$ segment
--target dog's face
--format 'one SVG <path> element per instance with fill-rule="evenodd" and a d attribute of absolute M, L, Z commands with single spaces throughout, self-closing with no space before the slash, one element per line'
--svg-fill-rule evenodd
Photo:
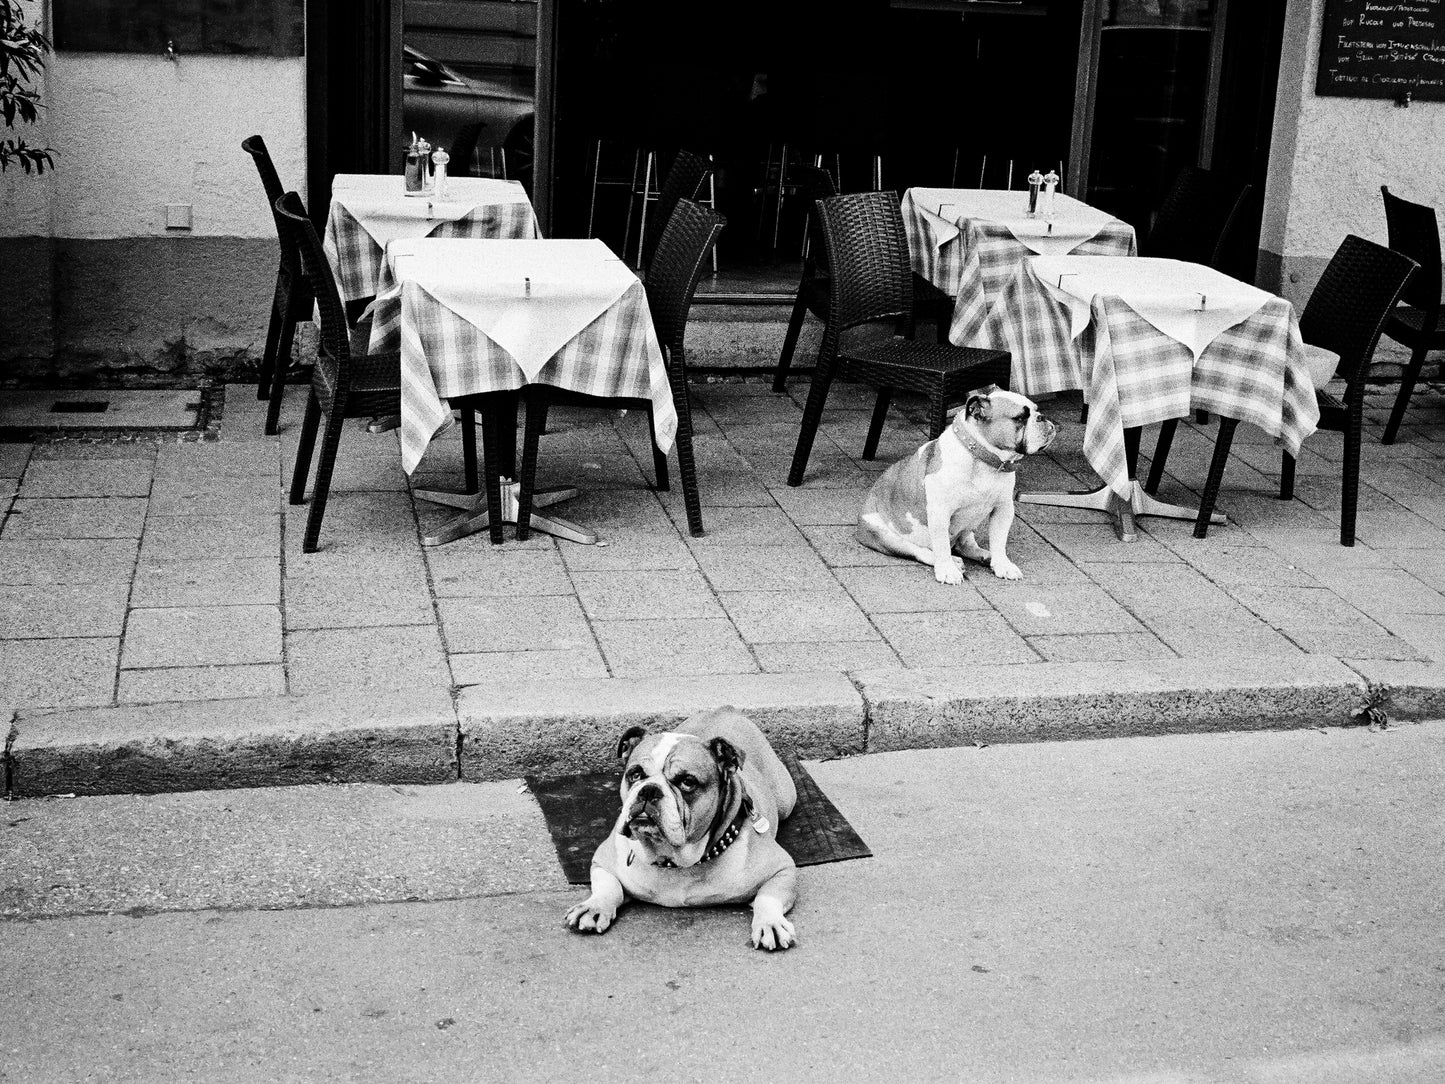
<path fill-rule="evenodd" d="M 1057 435 L 1058 425 L 1041 415 L 1036 404 L 1024 396 L 991 385 L 969 393 L 964 407 L 955 418 L 955 425 L 965 420 L 991 445 L 1000 451 L 1029 455 L 1037 453 L 1047 447 Z"/>
<path fill-rule="evenodd" d="M 742 753 L 720 736 L 707 743 L 694 735 L 671 732 L 649 734 L 635 726 L 622 735 L 617 754 L 625 762 L 620 788 L 624 814 L 621 831 L 635 839 L 656 858 L 681 868 L 695 865 L 706 850 L 710 834 L 719 813 L 727 807 L 733 776 L 742 765 Z"/>

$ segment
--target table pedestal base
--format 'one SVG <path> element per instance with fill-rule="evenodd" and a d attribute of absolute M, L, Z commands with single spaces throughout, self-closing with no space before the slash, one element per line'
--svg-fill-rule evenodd
<path fill-rule="evenodd" d="M 1136 517 L 1148 515 L 1191 521 L 1198 519 L 1199 510 L 1162 502 L 1145 492 L 1138 481 L 1131 479 L 1131 492 L 1128 499 L 1122 498 L 1106 485 L 1094 490 L 1069 493 L 1027 493 L 1019 496 L 1019 502 L 1040 505 L 1092 509 L 1109 512 L 1113 519 L 1116 533 L 1121 541 L 1132 542 L 1137 540 Z M 1210 524 L 1223 525 L 1227 521 L 1222 513 L 1210 513 Z"/>
<path fill-rule="evenodd" d="M 429 502 L 461 509 L 460 514 L 444 522 L 436 533 L 423 536 L 420 543 L 425 546 L 439 546 L 488 528 L 490 521 L 485 492 L 471 494 L 437 490 L 415 490 L 413 496 Z M 579 525 L 561 518 L 534 513 L 530 517 L 531 529 L 582 544 L 596 544 L 597 536 Z M 504 524 L 517 524 L 519 483 L 501 478 L 501 519 Z M 545 507 L 576 497 L 580 492 L 577 488 L 567 487 L 533 492 L 533 508 Z"/>

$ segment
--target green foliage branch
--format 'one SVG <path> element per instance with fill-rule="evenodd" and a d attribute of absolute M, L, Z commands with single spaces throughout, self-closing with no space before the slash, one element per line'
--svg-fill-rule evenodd
<path fill-rule="evenodd" d="M 45 56 L 51 49 L 51 44 L 38 28 L 29 24 L 17 0 L 0 0 L 0 114 L 8 130 L 14 128 L 17 122 L 30 125 L 36 122 L 41 105 L 39 92 L 29 85 L 43 70 Z M 8 137 L 0 140 L 0 171 L 7 170 L 12 162 L 16 162 L 27 172 L 43 173 L 47 166 L 54 167 L 51 148 L 30 146 L 23 138 Z"/>

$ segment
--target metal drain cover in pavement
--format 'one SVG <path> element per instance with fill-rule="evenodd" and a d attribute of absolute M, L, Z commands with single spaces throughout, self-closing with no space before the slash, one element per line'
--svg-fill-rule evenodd
<path fill-rule="evenodd" d="M 28 431 L 64 429 L 91 430 L 117 429 L 190 430 L 198 426 L 202 393 L 194 389 L 166 390 L 90 390 L 0 390 L 0 429 Z"/>

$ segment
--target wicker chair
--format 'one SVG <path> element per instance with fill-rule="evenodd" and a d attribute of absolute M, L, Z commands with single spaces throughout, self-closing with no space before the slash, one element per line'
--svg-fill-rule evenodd
<path fill-rule="evenodd" d="M 1315 393 L 1321 414 L 1319 429 L 1343 432 L 1341 545 L 1354 545 L 1362 426 L 1363 379 L 1385 323 L 1417 265 L 1413 259 L 1351 234 L 1341 243 L 1312 292 L 1298 323 L 1305 343 L 1340 355 L 1335 375 L 1344 377 L 1346 386 L 1340 399 L 1319 388 Z M 1235 419 L 1222 418 L 1193 536 L 1204 538 L 1220 485 L 1236 424 Z M 1156 491 L 1172 442 L 1176 420 L 1163 422 L 1145 492 Z M 1293 498 L 1295 459 L 1286 451 L 1282 456 L 1280 500 Z"/>
<path fill-rule="evenodd" d="M 264 432 L 269 436 L 277 433 L 286 372 L 291 354 L 296 325 L 313 319 L 314 298 L 302 272 L 296 246 L 276 210 L 276 201 L 282 197 L 284 190 L 263 138 L 254 134 L 242 142 L 242 149 L 252 156 L 261 179 L 277 231 L 280 254 L 263 357 L 257 385 L 257 398 L 268 400 Z"/>
<path fill-rule="evenodd" d="M 687 318 L 702 267 L 725 224 L 724 216 L 684 198 L 677 201 L 660 237 L 645 282 L 649 307 L 667 367 L 678 423 L 675 441 L 689 529 L 694 537 L 704 534 L 692 441 L 692 427 L 684 347 Z M 543 384 L 530 384 L 523 390 L 527 405 L 518 505 L 517 539 L 529 538 L 539 438 L 545 431 L 548 409 L 552 403 L 645 409 L 652 429 L 652 401 L 645 399 L 595 397 Z M 654 429 L 652 445 L 657 489 L 668 490 L 667 457 L 657 448 Z"/>
<path fill-rule="evenodd" d="M 1175 259 L 1217 267 L 1226 257 L 1232 233 L 1241 223 L 1251 189 L 1249 185 L 1231 185 L 1216 173 L 1197 167 L 1185 167 L 1177 176 L 1159 209 L 1141 248 L 1144 256 Z"/>
<path fill-rule="evenodd" d="M 1442 260 L 1440 235 L 1436 211 L 1431 207 L 1413 203 L 1392 195 L 1384 185 L 1381 190 L 1386 215 L 1389 247 L 1414 259 L 1420 267 L 1402 295 L 1402 304 L 1393 311 L 1382 333 L 1412 350 L 1411 357 L 1401 377 L 1401 386 L 1382 437 L 1382 444 L 1393 444 L 1428 353 L 1433 350 L 1445 350 L 1445 329 L 1442 325 Z"/>
<path fill-rule="evenodd" d="M 319 308 L 321 329 L 320 344 L 296 455 L 289 499 L 294 506 L 304 502 L 306 480 L 319 423 L 324 414 L 326 422 L 303 543 L 304 553 L 316 551 L 344 419 L 400 413 L 400 357 L 399 353 L 371 354 L 366 351 L 371 324 L 365 320 L 349 333 L 332 271 L 298 195 L 289 191 L 274 204 L 299 253 L 300 265 Z"/>
<path fill-rule="evenodd" d="M 831 284 L 826 325 L 787 482 L 791 487 L 801 484 L 832 381 L 836 378 L 872 384 L 880 389 L 862 456 L 873 459 L 894 389 L 921 392 L 929 398 L 930 435 L 935 438 L 945 429 L 947 404 L 963 399 L 970 390 L 990 384 L 1008 387 L 1011 361 L 1009 352 L 913 341 L 914 301 L 908 250 L 898 194 L 886 191 L 843 195 L 820 201 L 814 206 L 823 237 Z M 904 335 L 841 351 L 842 334 L 853 328 L 879 322 L 892 322 Z"/>
<path fill-rule="evenodd" d="M 811 312 L 820 320 L 826 320 L 829 294 L 828 273 L 825 250 L 812 208 L 818 200 L 829 198 L 837 194 L 834 178 L 825 168 L 800 165 L 793 168 L 794 179 L 809 208 L 807 242 L 801 276 L 793 308 L 787 327 L 772 388 L 776 392 L 783 392 L 797 342 L 807 313 Z"/>
<path fill-rule="evenodd" d="M 659 189 L 651 214 L 647 210 L 645 201 L 639 227 L 639 267 L 646 271 L 650 266 L 662 232 L 670 222 L 673 208 L 683 199 L 692 201 L 698 198 L 712 172 L 712 167 L 707 159 L 684 149 L 678 151 Z M 649 233 L 646 227 L 649 219 L 662 225 Z"/>

